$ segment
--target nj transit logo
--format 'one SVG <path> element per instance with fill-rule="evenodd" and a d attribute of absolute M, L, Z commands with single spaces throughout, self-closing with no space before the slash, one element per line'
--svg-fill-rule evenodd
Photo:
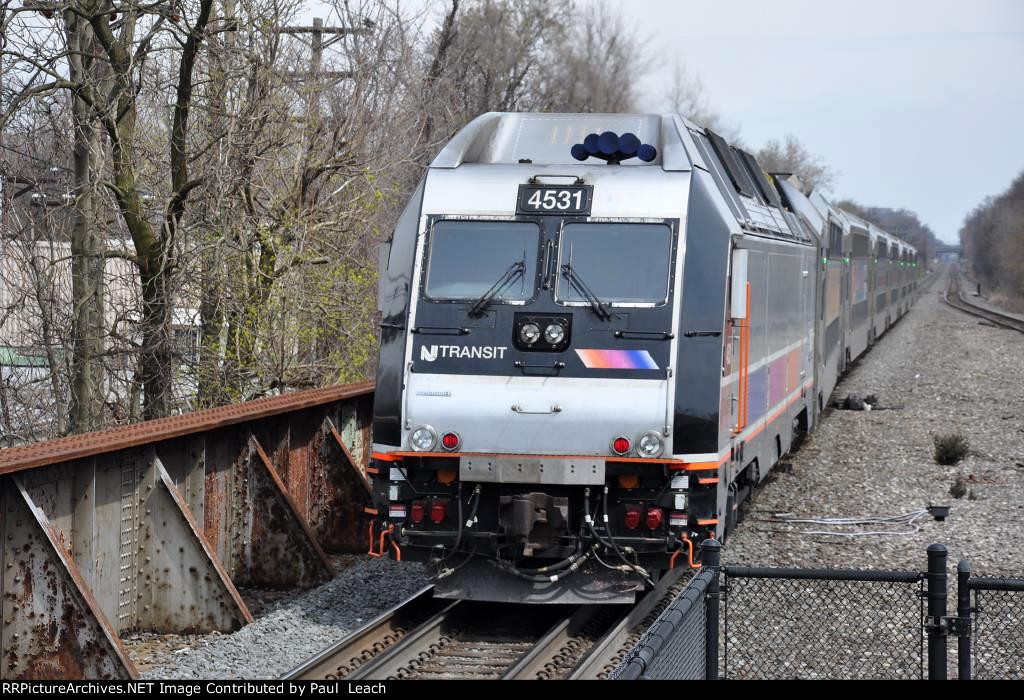
<path fill-rule="evenodd" d="M 507 346 L 473 346 L 439 345 L 434 344 L 429 346 L 425 345 L 421 346 L 420 355 L 420 361 L 435 362 L 439 357 L 443 359 L 503 359 L 504 355 L 507 350 Z"/>

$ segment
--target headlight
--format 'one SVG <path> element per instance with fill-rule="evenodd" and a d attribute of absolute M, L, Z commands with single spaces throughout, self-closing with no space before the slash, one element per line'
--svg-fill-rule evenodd
<path fill-rule="evenodd" d="M 417 451 L 430 451 L 435 445 L 437 438 L 436 432 L 430 425 L 422 425 L 414 429 L 410 437 L 411 446 Z"/>
<path fill-rule="evenodd" d="M 519 333 L 520 340 L 525 344 L 530 345 L 536 343 L 540 336 L 541 330 L 535 323 L 527 323 L 522 326 Z"/>
<path fill-rule="evenodd" d="M 558 345 L 565 339 L 565 328 L 560 324 L 552 323 L 547 326 L 544 333 L 544 340 L 551 345 Z"/>
<path fill-rule="evenodd" d="M 638 438 L 636 445 L 636 449 L 639 456 L 649 458 L 655 458 L 660 456 L 664 448 L 664 443 L 660 435 L 656 432 L 652 431 L 647 431 Z"/>

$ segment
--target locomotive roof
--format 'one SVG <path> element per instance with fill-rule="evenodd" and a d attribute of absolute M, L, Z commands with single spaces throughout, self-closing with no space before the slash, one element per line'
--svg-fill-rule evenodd
<path fill-rule="evenodd" d="M 833 211 L 837 212 L 849 222 L 867 231 L 872 241 L 875 242 L 881 240 L 887 243 L 887 245 L 894 245 L 900 250 L 905 250 L 916 254 L 916 248 L 897 236 L 888 232 L 874 224 L 844 209 L 832 207 Z"/>
<path fill-rule="evenodd" d="M 587 134 L 608 131 L 635 134 L 641 142 L 655 145 L 657 156 L 649 163 L 636 159 L 623 161 L 622 166 L 635 167 L 659 166 L 666 171 L 689 171 L 691 165 L 682 141 L 678 120 L 674 115 L 624 114 L 503 113 L 490 112 L 477 117 L 459 131 L 442 149 L 431 163 L 431 168 L 456 168 L 464 163 L 558 165 L 579 164 L 569 153 L 572 146 L 583 141 Z"/>
<path fill-rule="evenodd" d="M 837 207 L 815 191 L 808 200 L 797 185 L 788 182 L 783 175 L 768 176 L 752 155 L 728 143 L 712 131 L 673 114 L 595 114 L 490 112 L 479 116 L 464 127 L 444 146 L 430 164 L 432 169 L 454 169 L 464 164 L 581 166 L 571 155 L 572 146 L 583 141 L 587 134 L 611 131 L 618 134 L 631 133 L 657 149 L 656 157 L 647 163 L 636 158 L 622 161 L 621 166 L 631 168 L 659 168 L 664 171 L 690 171 L 695 167 L 711 172 L 728 206 L 741 226 L 752 233 L 810 240 L 821 236 L 826 212 L 843 221 L 846 231 L 853 225 L 865 229 L 873 239 L 899 240 L 859 217 Z M 586 162 L 588 167 L 600 167 L 592 162 Z M 901 241 L 901 247 L 914 249 Z"/>

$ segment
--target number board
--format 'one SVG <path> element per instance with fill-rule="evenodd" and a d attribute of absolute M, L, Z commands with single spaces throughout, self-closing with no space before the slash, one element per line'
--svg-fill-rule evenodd
<path fill-rule="evenodd" d="M 522 214 L 554 214 L 584 216 L 589 215 L 591 210 L 593 187 L 586 185 L 555 186 L 551 185 L 520 185 L 519 190 L 517 213 Z"/>

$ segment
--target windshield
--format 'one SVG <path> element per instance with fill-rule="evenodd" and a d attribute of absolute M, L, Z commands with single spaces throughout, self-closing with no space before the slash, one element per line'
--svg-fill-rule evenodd
<path fill-rule="evenodd" d="M 507 279 L 507 283 L 499 287 L 493 297 L 494 301 L 525 301 L 533 296 L 536 275 L 539 228 L 536 224 L 526 222 L 464 221 L 439 221 L 433 226 L 427 275 L 426 294 L 430 299 L 453 300 L 477 300 L 503 278 Z M 508 275 L 510 268 L 521 263 L 521 274 Z"/>
<path fill-rule="evenodd" d="M 565 266 L 587 285 L 597 299 L 604 303 L 632 303 L 655 304 L 666 302 L 667 298 L 672 245 L 672 235 L 670 227 L 664 224 L 612 223 L 579 223 L 566 225 L 562 233 L 560 248 L 560 271 L 556 291 L 556 300 L 563 302 L 588 302 L 586 298 L 567 276 Z"/>

